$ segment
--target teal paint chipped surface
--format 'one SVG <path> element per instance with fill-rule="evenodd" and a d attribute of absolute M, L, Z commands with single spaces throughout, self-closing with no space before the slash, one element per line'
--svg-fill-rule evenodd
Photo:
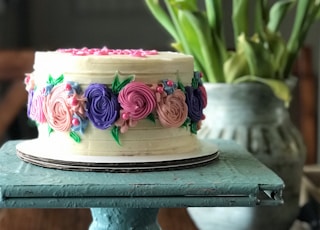
<path fill-rule="evenodd" d="M 282 192 L 284 185 L 281 179 L 247 152 L 244 148 L 231 141 L 221 140 L 213 140 L 220 150 L 220 158 L 209 165 L 190 169 L 160 172 L 126 173 L 85 172 L 66 171 L 39 167 L 24 162 L 17 157 L 15 146 L 20 141 L 10 141 L 4 144 L 0 150 L 0 208 L 91 208 L 93 220 L 89 230 L 143 229 L 156 230 L 160 229 L 156 219 L 159 207 L 194 207 L 239 206 L 276 205 L 282 204 Z M 262 193 L 273 194 L 269 196 L 261 196 Z M 110 218 L 118 221 L 109 221 Z"/>
<path fill-rule="evenodd" d="M 120 206 L 127 207 L 159 207 L 212 206 L 254 206 L 260 203 L 257 197 L 260 190 L 273 190 L 280 194 L 283 187 L 283 181 L 270 170 L 263 165 L 242 148 L 233 142 L 222 140 L 215 140 L 215 144 L 219 147 L 221 153 L 219 159 L 206 166 L 190 169 L 160 172 L 124 173 L 84 172 L 67 171 L 38 167 L 22 161 L 16 156 L 15 145 L 19 142 L 15 141 L 7 142 L 0 150 L 1 165 L 0 170 L 0 187 L 3 199 L 0 203 L 0 207 L 88 207 L 94 206 L 99 207 L 111 206 L 116 207 Z M 282 201 L 272 200 L 268 202 L 277 204 Z"/>

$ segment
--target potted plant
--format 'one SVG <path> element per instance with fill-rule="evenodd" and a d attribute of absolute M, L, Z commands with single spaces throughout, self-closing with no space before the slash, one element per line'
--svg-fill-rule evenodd
<path fill-rule="evenodd" d="M 272 223 L 272 229 L 288 229 L 297 216 L 300 182 L 305 156 L 305 148 L 300 134 L 291 121 L 288 112 L 288 108 L 291 98 L 292 67 L 311 26 L 320 17 L 320 2 L 316 0 L 282 0 L 269 2 L 265 0 L 250 1 L 246 0 L 232 0 L 232 26 L 234 37 L 234 49 L 229 50 L 226 44 L 223 22 L 223 0 L 202 0 L 202 8 L 198 6 L 199 2 L 195 0 L 145 0 L 147 6 L 154 17 L 173 38 L 172 48 L 180 52 L 193 55 L 195 64 L 195 70 L 202 71 L 208 95 L 208 105 L 205 111 L 206 119 L 199 133 L 200 138 L 219 138 L 232 139 L 243 145 L 255 156 L 273 170 L 284 180 L 286 187 L 283 197 L 286 203 L 276 209 L 260 208 L 255 210 L 252 226 L 253 229 L 266 229 L 266 225 Z M 294 12 L 294 18 L 290 35 L 286 39 L 281 33 L 281 24 L 290 12 Z M 254 20 L 250 21 L 249 10 L 254 16 Z"/>

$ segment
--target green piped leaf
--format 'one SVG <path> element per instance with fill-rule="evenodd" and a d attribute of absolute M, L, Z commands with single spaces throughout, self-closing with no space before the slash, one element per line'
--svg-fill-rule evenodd
<path fill-rule="evenodd" d="M 118 145 L 121 145 L 119 137 L 120 133 L 120 127 L 114 126 L 113 127 L 111 131 L 111 133 L 113 137 L 114 138 Z"/>
<path fill-rule="evenodd" d="M 114 79 L 114 81 L 113 81 L 111 86 L 112 92 L 116 93 L 116 90 L 120 84 L 120 82 L 119 77 L 117 72 Z"/>
<path fill-rule="evenodd" d="M 63 73 L 62 75 L 58 77 L 58 78 L 54 80 L 54 85 L 56 85 L 63 82 L 64 78 L 64 77 Z"/>
<path fill-rule="evenodd" d="M 187 117 L 187 118 L 183 124 L 182 123 L 181 127 L 188 127 L 188 125 L 189 125 L 191 121 L 189 117 Z"/>
<path fill-rule="evenodd" d="M 61 75 L 56 79 L 53 78 L 52 75 L 49 75 L 47 83 L 52 85 L 56 85 L 62 82 L 63 82 L 64 78 L 64 75 L 63 74 Z"/>
<path fill-rule="evenodd" d="M 185 88 L 181 81 L 178 80 L 178 84 L 177 82 L 178 86 L 178 90 L 179 89 L 184 93 L 186 93 Z"/>
<path fill-rule="evenodd" d="M 69 134 L 69 135 L 75 142 L 80 143 L 81 141 L 81 139 L 79 135 L 75 132 L 71 131 Z"/>
<path fill-rule="evenodd" d="M 150 113 L 147 117 L 147 119 L 153 122 L 154 124 L 155 122 L 155 117 L 153 113 Z"/>
<path fill-rule="evenodd" d="M 112 84 L 111 89 L 112 87 L 112 92 L 116 94 L 120 94 L 119 93 L 122 89 L 123 88 L 134 79 L 134 75 L 130 75 L 125 79 L 121 82 L 119 76 L 118 71 L 115 75 L 115 78 Z"/>
<path fill-rule="evenodd" d="M 48 124 L 48 133 L 49 135 L 54 131 L 53 128 L 51 128 Z"/>
<path fill-rule="evenodd" d="M 190 129 L 191 133 L 196 134 L 197 134 L 197 123 L 195 122 L 191 122 L 190 127 Z"/>
<path fill-rule="evenodd" d="M 54 78 L 50 75 L 49 75 L 47 83 L 50 84 L 54 84 Z"/>
<path fill-rule="evenodd" d="M 191 84 L 194 89 L 197 89 L 199 85 L 199 84 L 198 80 L 194 77 L 192 79 L 192 83 Z"/>

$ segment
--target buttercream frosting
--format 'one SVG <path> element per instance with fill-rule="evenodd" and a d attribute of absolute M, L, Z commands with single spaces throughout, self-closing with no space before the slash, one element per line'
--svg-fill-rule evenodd
<path fill-rule="evenodd" d="M 34 72 L 26 76 L 26 88 L 29 92 L 28 109 L 28 116 L 38 123 L 39 137 L 42 142 L 55 143 L 49 150 L 58 154 L 71 154 L 100 156 L 115 155 L 145 155 L 172 154 L 178 152 L 190 152 L 199 147 L 195 135 L 204 116 L 202 111 L 206 104 L 206 93 L 202 85 L 200 73 L 193 73 L 193 57 L 173 52 L 165 52 L 137 50 L 85 49 L 66 49 L 49 52 L 36 52 L 34 68 Z"/>

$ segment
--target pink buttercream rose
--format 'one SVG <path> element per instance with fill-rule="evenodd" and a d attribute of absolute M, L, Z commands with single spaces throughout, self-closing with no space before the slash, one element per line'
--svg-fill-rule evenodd
<path fill-rule="evenodd" d="M 48 123 L 50 127 L 57 131 L 69 131 L 71 127 L 72 123 L 72 118 L 73 114 L 72 110 L 69 105 L 68 100 L 68 91 L 66 91 L 66 87 L 65 84 L 60 84 L 52 88 L 51 92 L 45 97 L 43 111 Z"/>
<path fill-rule="evenodd" d="M 155 92 L 148 86 L 141 82 L 131 82 L 126 85 L 120 92 L 118 96 L 118 100 L 124 112 L 128 115 L 130 119 L 135 120 L 140 120 L 145 118 L 155 109 L 156 105 Z"/>
<path fill-rule="evenodd" d="M 46 122 L 46 118 L 43 112 L 43 102 L 45 98 L 45 97 L 40 91 L 36 91 L 33 96 L 32 101 L 29 112 L 30 112 L 29 117 L 33 120 L 40 123 L 44 123 Z"/>
<path fill-rule="evenodd" d="M 185 101 L 185 95 L 181 90 L 177 89 L 173 93 L 169 95 L 163 94 L 164 96 L 160 98 L 156 108 L 158 116 L 158 118 L 162 126 L 170 128 L 173 127 L 179 127 L 184 123 L 187 118 L 188 112 L 188 107 Z"/>

